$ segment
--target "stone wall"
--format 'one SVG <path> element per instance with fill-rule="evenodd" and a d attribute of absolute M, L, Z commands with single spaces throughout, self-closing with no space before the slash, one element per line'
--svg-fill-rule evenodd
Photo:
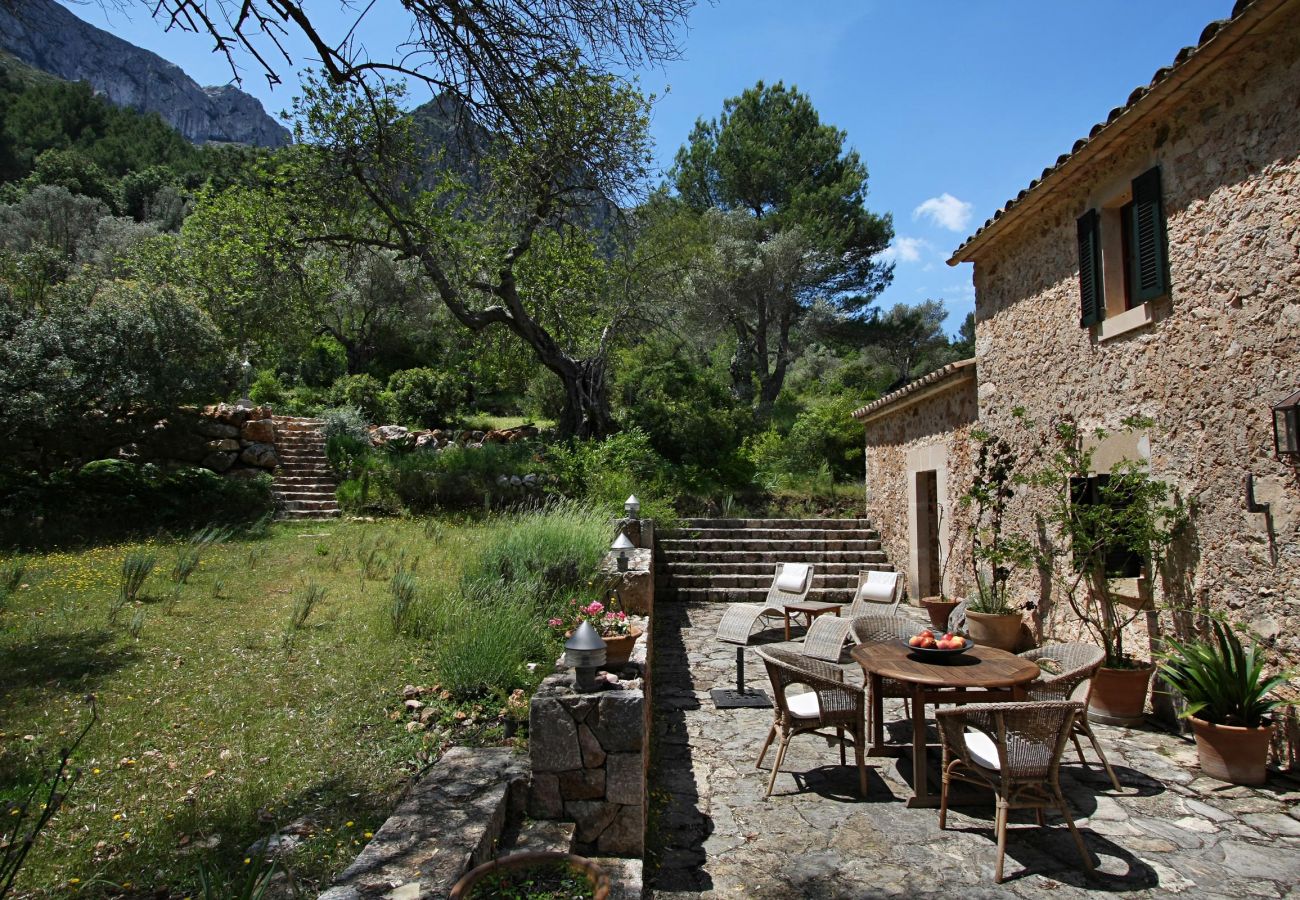
<path fill-rule="evenodd" d="M 942 392 L 929 394 L 909 405 L 887 406 L 866 419 L 866 477 L 867 515 L 881 534 L 882 547 L 897 570 L 908 574 L 908 598 L 914 605 L 919 603 L 917 567 L 913 557 L 914 523 L 912 480 L 916 471 L 934 468 L 940 471 L 939 500 L 943 515 L 940 527 L 940 545 L 945 555 L 951 552 L 945 575 L 945 587 L 950 596 L 964 596 L 972 592 L 967 513 L 958 502 L 970 484 L 969 433 L 976 415 L 975 389 L 971 380 L 961 380 Z"/>
<path fill-rule="evenodd" d="M 1255 38 L 1215 73 L 1200 79 L 1136 125 L 1111 154 L 1048 192 L 1047 204 L 1020 223 L 1011 221 L 976 257 L 978 393 L 980 425 L 1014 439 L 1025 454 L 1033 452 L 1034 437 L 1014 427 L 1011 411 L 1020 405 L 1039 423 L 1069 412 L 1086 428 L 1117 428 L 1130 413 L 1150 416 L 1150 470 L 1195 506 L 1182 575 L 1159 590 L 1178 591 L 1259 631 L 1292 665 L 1300 660 L 1300 474 L 1274 456 L 1269 407 L 1300 387 L 1300 21 L 1294 19 Z M 1170 260 L 1170 297 L 1153 308 L 1153 323 L 1107 340 L 1080 326 L 1076 216 L 1097 203 L 1102 192 L 1156 164 L 1161 168 Z M 1268 515 L 1246 511 L 1243 480 L 1253 473 L 1258 499 L 1272 504 Z M 1023 496 L 1010 526 L 1032 529 L 1033 496 Z M 1039 592 L 1038 579 L 1025 576 L 1020 584 L 1027 593 Z"/>
<path fill-rule="evenodd" d="M 244 477 L 275 468 L 279 462 L 275 448 L 276 430 L 270 406 L 237 406 L 223 403 L 202 408 L 185 407 L 152 425 L 133 442 L 120 448 L 119 456 L 134 461 L 180 466 L 198 466 L 232 477 Z"/>

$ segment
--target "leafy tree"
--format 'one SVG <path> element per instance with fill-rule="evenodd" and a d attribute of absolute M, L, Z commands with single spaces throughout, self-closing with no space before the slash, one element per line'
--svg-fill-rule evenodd
<path fill-rule="evenodd" d="M 695 212 L 720 211 L 713 230 L 718 260 L 700 302 L 723 317 L 734 335 L 733 388 L 741 399 L 752 399 L 756 382 L 759 409 L 769 410 L 781 390 L 792 355 L 791 334 L 816 297 L 828 298 L 842 315 L 858 316 L 892 278 L 892 267 L 876 258 L 893 237 L 891 218 L 866 210 L 867 171 L 856 151 L 844 150 L 845 132 L 822 123 L 810 100 L 796 89 L 762 83 L 725 102 L 719 119 L 697 122 L 686 145 L 679 150 L 671 176 L 681 200 Z"/>
<path fill-rule="evenodd" d="M 893 384 L 901 386 L 920 373 L 918 369 L 929 371 L 950 361 L 949 343 L 942 329 L 942 323 L 948 314 L 941 300 L 927 300 L 917 305 L 896 304 L 885 314 L 876 316 L 869 320 L 869 340 L 895 371 L 897 379 Z M 935 359 L 936 354 L 943 354 L 942 362 Z"/>
<path fill-rule="evenodd" d="M 463 403 L 465 392 L 460 379 L 452 375 L 429 368 L 414 368 L 393 373 L 388 383 L 398 417 L 404 422 L 430 428 L 449 424 Z"/>
<path fill-rule="evenodd" d="M 99 458 L 123 440 L 138 423 L 162 416 L 181 403 L 203 401 L 223 392 L 233 382 L 234 366 L 217 330 L 194 298 L 175 288 L 144 286 L 138 283 L 75 281 L 59 288 L 45 308 L 23 310 L 0 290 L 0 447 L 6 460 L 30 460 L 43 471 Z"/>
<path fill-rule="evenodd" d="M 973 312 L 967 314 L 959 329 L 957 340 L 951 343 L 952 350 L 958 357 L 964 359 L 973 357 L 975 353 L 975 317 Z"/>
<path fill-rule="evenodd" d="M 93 233 L 101 219 L 109 214 L 108 208 L 100 201 L 90 197 L 75 195 L 64 186 L 40 185 L 25 193 L 16 203 L 0 207 L 0 245 L 9 250 L 28 251 L 38 247 L 47 248 L 69 258 L 74 256 L 80 243 Z"/>

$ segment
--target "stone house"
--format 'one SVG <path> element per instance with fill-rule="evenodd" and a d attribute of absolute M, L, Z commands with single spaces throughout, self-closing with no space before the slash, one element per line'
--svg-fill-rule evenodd
<path fill-rule="evenodd" d="M 1197 46 L 1184 49 L 957 249 L 948 264 L 973 263 L 976 304 L 976 359 L 946 367 L 854 413 L 866 425 L 868 506 L 895 561 L 907 569 L 912 597 L 934 592 L 936 548 L 948 548 L 952 530 L 964 528 L 959 508 L 938 525 L 932 508 L 953 509 L 970 476 L 969 431 L 974 425 L 1012 441 L 1024 457 L 1032 455 L 1034 438 L 1012 415 L 1018 407 L 1039 424 L 1069 413 L 1086 429 L 1105 428 L 1111 437 L 1095 445 L 1097 472 L 1121 458 L 1136 460 L 1193 506 L 1177 585 L 1154 578 L 1157 606 L 1177 593 L 1252 626 L 1293 663 L 1300 662 L 1300 471 L 1296 458 L 1275 453 L 1272 407 L 1300 389 L 1300 0 L 1240 0 L 1229 19 L 1207 25 Z M 1031 534 L 1035 497 L 1025 488 L 1015 502 L 1012 527 Z M 1045 578 L 1026 571 L 1017 584 L 1026 599 L 1050 600 Z M 1123 420 L 1137 414 L 1155 423 L 1139 432 L 1125 430 Z M 1069 623 L 1048 601 L 1049 630 Z M 954 558 L 948 588 L 970 588 L 952 575 L 964 569 Z M 1248 475 L 1256 502 L 1247 502 Z"/>

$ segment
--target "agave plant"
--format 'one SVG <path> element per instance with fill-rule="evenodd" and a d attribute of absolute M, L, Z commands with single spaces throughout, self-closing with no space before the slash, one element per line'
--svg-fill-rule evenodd
<path fill-rule="evenodd" d="M 1285 675 L 1264 676 L 1265 662 L 1255 641 L 1246 649 L 1234 632 L 1219 621 L 1213 621 L 1214 642 L 1199 640 L 1186 643 L 1169 640 L 1169 650 L 1160 656 L 1160 669 L 1164 678 L 1183 695 L 1187 703 L 1183 716 L 1194 716 L 1212 724 L 1254 728 L 1263 725 L 1273 710 L 1291 703 L 1274 695 L 1273 691 L 1288 681 Z"/>

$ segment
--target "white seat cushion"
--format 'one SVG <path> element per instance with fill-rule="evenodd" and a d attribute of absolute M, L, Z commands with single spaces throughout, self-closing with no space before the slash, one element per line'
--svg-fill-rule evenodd
<path fill-rule="evenodd" d="M 855 599 L 878 603 L 889 603 L 893 601 L 897 586 L 898 573 L 871 571 L 856 592 Z"/>
<path fill-rule="evenodd" d="M 808 692 L 795 695 L 787 695 L 787 706 L 791 715 L 802 718 L 816 719 L 821 715 L 816 691 L 808 691 Z"/>
<path fill-rule="evenodd" d="M 809 565 L 805 563 L 784 563 L 776 582 L 777 589 L 783 593 L 792 594 L 799 594 L 803 592 L 809 573 Z"/>
<path fill-rule="evenodd" d="M 999 752 L 996 744 L 986 733 L 975 731 L 968 731 L 963 736 L 967 752 L 971 761 L 982 767 L 995 771 L 1000 771 L 1001 765 Z"/>

